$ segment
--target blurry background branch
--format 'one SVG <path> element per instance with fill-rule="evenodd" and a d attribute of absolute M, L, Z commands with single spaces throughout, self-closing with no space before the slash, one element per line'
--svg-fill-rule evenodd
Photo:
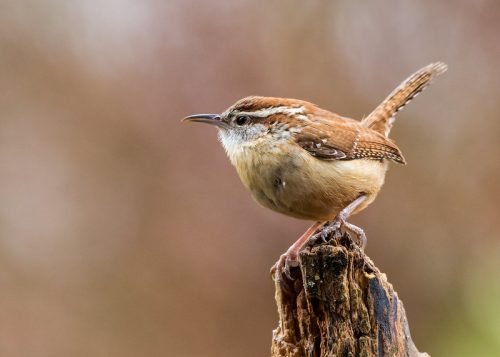
<path fill-rule="evenodd" d="M 331 238 L 328 243 L 306 248 L 300 254 L 300 265 L 292 269 L 292 273 L 297 274 L 297 280 L 292 282 L 275 279 L 276 297 L 279 315 L 279 327 L 273 332 L 272 357 L 327 356 L 399 356 L 418 357 L 429 356 L 425 353 L 419 353 L 411 337 L 405 311 L 402 303 L 386 278 L 373 263 L 351 240 L 348 235 L 338 234 L 336 238 Z"/>

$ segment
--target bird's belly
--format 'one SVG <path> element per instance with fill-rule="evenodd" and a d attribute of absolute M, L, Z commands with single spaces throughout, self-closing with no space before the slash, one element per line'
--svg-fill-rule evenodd
<path fill-rule="evenodd" d="M 354 213 L 358 212 L 363 209 L 374 200 L 383 183 L 388 164 L 387 162 L 368 160 L 325 161 L 315 158 L 304 152 L 299 152 L 295 155 L 291 155 L 258 162 L 239 173 L 244 184 L 250 191 L 255 199 L 264 206 L 278 212 L 301 219 L 321 221 L 331 220 L 344 208 L 361 194 L 366 194 L 368 198 Z"/>

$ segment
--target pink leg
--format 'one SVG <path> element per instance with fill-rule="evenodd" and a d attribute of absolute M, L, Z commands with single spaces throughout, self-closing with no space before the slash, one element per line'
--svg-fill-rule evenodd
<path fill-rule="evenodd" d="M 302 249 L 307 242 L 309 238 L 317 229 L 323 222 L 315 222 L 296 242 L 292 244 L 286 252 L 280 256 L 280 258 L 271 269 L 271 273 L 275 275 L 278 279 L 281 279 L 281 275 L 285 274 L 290 280 L 294 280 L 293 279 L 290 274 L 290 267 L 298 266 L 298 254 Z"/>
<path fill-rule="evenodd" d="M 352 202 L 338 214 L 334 221 L 325 226 L 321 234 L 325 237 L 331 233 L 339 229 L 342 225 L 357 236 L 360 242 L 361 250 L 364 250 L 367 240 L 365 233 L 362 229 L 350 223 L 346 222 L 346 220 L 358 206 L 366 200 L 367 196 L 363 194 L 361 195 Z"/>

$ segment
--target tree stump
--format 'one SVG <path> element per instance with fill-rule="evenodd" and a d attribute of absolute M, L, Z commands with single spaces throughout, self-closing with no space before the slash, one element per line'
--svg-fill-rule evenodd
<path fill-rule="evenodd" d="M 279 326 L 273 331 L 272 356 L 288 356 L 293 357 L 308 356 L 429 356 L 425 353 L 419 353 L 411 338 L 408 324 L 402 303 L 385 276 L 359 248 L 346 233 L 335 232 L 326 243 L 314 245 L 305 249 L 300 253 L 299 266 L 291 269 L 292 274 L 298 278 L 292 282 L 280 282 L 275 277 L 276 287 L 275 297 L 279 314 Z"/>

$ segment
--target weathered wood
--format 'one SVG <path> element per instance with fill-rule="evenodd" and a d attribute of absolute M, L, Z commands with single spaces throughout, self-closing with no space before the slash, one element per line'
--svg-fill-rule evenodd
<path fill-rule="evenodd" d="M 327 242 L 304 249 L 300 254 L 300 265 L 291 271 L 298 278 L 293 282 L 280 282 L 276 278 L 276 291 L 275 295 L 279 314 L 279 326 L 273 331 L 272 356 L 396 356 L 429 356 L 425 353 L 419 353 L 411 338 L 408 324 L 403 306 L 392 286 L 374 264 L 352 241 L 348 235 L 337 232 Z"/>

